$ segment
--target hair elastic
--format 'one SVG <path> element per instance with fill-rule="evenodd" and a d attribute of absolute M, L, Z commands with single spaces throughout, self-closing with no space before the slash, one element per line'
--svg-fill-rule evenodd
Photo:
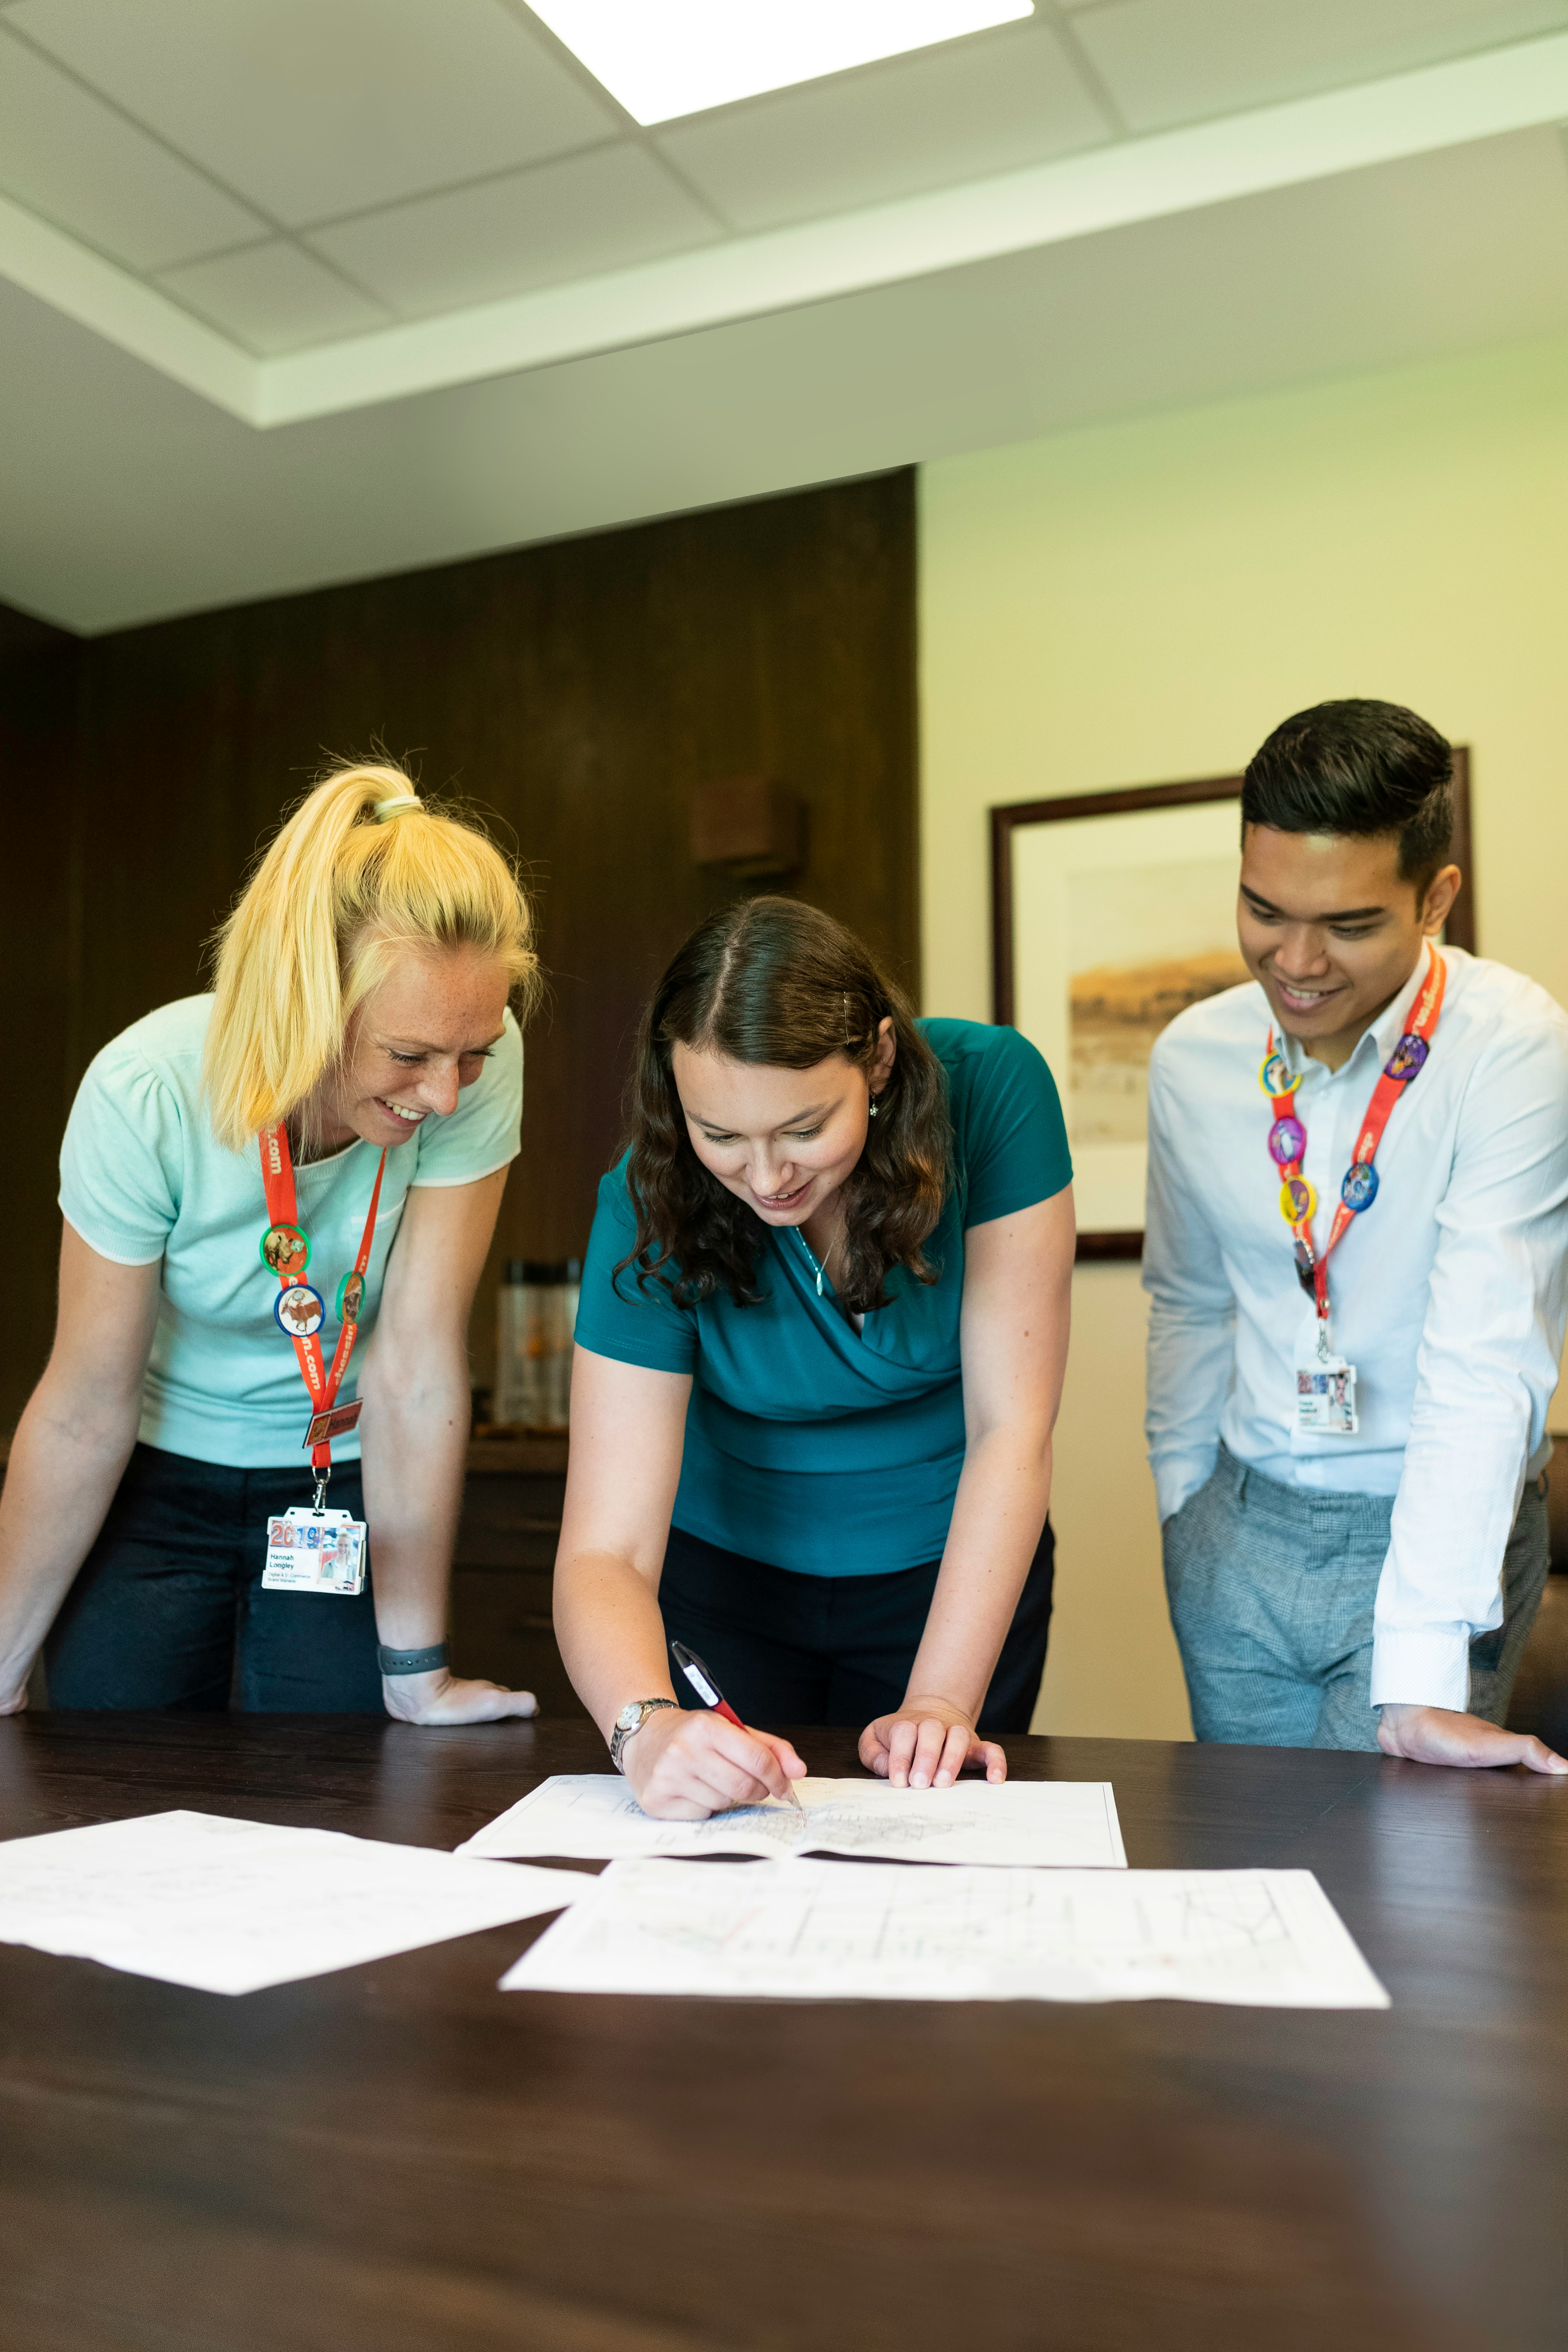
<path fill-rule="evenodd" d="M 408 793 L 387 798 L 374 803 L 374 814 L 377 822 L 385 822 L 393 815 L 405 809 L 419 808 L 423 804 L 416 794 Z"/>

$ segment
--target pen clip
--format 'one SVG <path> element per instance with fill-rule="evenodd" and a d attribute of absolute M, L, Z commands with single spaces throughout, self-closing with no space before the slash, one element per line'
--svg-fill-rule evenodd
<path fill-rule="evenodd" d="M 721 1707 L 724 1703 L 706 1667 L 698 1656 L 679 1641 L 670 1643 L 671 1653 L 677 1664 L 704 1705 L 714 1709 Z"/>

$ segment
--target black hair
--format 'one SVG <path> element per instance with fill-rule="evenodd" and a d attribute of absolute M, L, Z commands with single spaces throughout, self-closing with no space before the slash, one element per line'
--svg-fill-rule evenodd
<path fill-rule="evenodd" d="M 1259 824 L 1282 832 L 1356 835 L 1397 835 L 1399 876 L 1415 886 L 1420 900 L 1449 855 L 1453 826 L 1451 745 L 1427 722 L 1406 708 L 1368 698 L 1321 703 L 1287 719 L 1272 732 L 1247 766 L 1241 801 L 1242 828 Z"/>

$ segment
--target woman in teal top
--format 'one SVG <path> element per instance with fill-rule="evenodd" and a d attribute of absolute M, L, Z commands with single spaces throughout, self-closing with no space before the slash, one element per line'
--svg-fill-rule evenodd
<path fill-rule="evenodd" d="M 762 898 L 713 916 L 680 950 L 643 1016 L 628 1153 L 603 1182 L 579 1303 L 570 1482 L 556 1581 L 556 1625 L 572 1677 L 646 1809 L 675 1817 L 782 1791 L 805 1768 L 787 1742 L 677 1708 L 666 1639 L 697 1650 L 747 1721 L 864 1721 L 861 1760 L 901 1784 L 944 1784 L 968 1763 L 1002 1778 L 1003 1754 L 984 1732 L 1027 1728 L 1043 1666 L 1050 1601 L 1049 1452 L 1066 1354 L 1073 1230 L 1068 1150 L 1054 1083 L 1039 1054 L 1015 1031 L 953 1020 L 918 1021 L 861 943 L 826 916 L 792 900 Z"/>

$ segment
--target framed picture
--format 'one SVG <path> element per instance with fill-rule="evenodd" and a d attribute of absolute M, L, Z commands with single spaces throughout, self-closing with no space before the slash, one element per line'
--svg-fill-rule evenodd
<path fill-rule="evenodd" d="M 1137 1258 L 1141 1254 L 1146 1155 L 1148 1062 L 1155 1036 L 1185 1006 L 1247 979 L 1236 938 L 1239 775 L 1005 804 L 992 809 L 994 1020 L 1022 1030 L 1043 1052 L 1060 1085 L 1075 1164 L 1079 1258 Z M 1466 878 L 1444 934 L 1446 940 L 1475 952 L 1468 752 L 1456 749 L 1454 856 Z"/>

